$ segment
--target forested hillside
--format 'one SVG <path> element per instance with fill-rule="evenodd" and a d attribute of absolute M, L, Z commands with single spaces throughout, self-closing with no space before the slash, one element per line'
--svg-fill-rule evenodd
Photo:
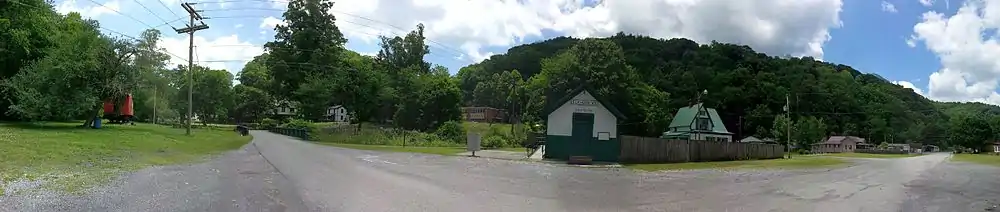
<path fill-rule="evenodd" d="M 927 143 L 940 143 L 947 138 L 953 116 L 970 116 L 993 120 L 1000 111 L 1000 107 L 982 104 L 941 103 L 932 101 L 875 74 L 864 73 L 849 66 L 818 61 L 811 58 L 781 58 L 758 53 L 746 46 L 721 43 L 699 44 L 687 39 L 666 39 L 620 34 L 608 38 L 583 40 L 562 37 L 512 48 L 505 54 L 494 56 L 485 61 L 462 68 L 457 76 L 460 80 L 465 104 L 512 109 L 525 112 L 525 120 L 541 121 L 538 113 L 545 95 L 544 88 L 564 89 L 573 78 L 586 81 L 614 99 L 615 106 L 623 111 L 629 119 L 623 125 L 623 134 L 655 136 L 663 132 L 676 109 L 694 103 L 701 92 L 708 91 L 701 99 L 705 104 L 718 110 L 728 129 L 742 138 L 753 135 L 784 140 L 786 97 L 790 101 L 794 140 L 812 140 L 835 134 L 863 136 L 874 142 L 902 143 L 909 140 Z M 523 91 L 505 89 L 519 80 L 526 84 Z M 527 93 L 520 99 L 509 99 L 505 97 L 517 96 L 518 92 Z M 518 101 L 524 101 L 525 107 L 517 110 Z M 989 117 L 973 116 L 987 113 Z"/>

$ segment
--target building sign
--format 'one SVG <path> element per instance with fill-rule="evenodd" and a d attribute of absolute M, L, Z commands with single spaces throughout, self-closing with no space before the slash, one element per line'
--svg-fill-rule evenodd
<path fill-rule="evenodd" d="M 594 100 L 586 100 L 574 99 L 569 101 L 570 104 L 582 106 L 596 106 L 599 104 L 598 101 Z"/>

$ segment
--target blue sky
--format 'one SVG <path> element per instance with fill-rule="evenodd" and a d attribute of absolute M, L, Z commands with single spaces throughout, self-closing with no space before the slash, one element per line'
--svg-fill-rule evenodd
<path fill-rule="evenodd" d="M 426 59 L 433 63 L 447 66 L 453 74 L 462 67 L 506 50 L 513 46 L 558 36 L 593 37 L 609 36 L 619 31 L 663 38 L 685 37 L 703 43 L 714 40 L 748 45 L 759 51 L 774 55 L 810 56 L 831 62 L 849 65 L 864 72 L 875 73 L 934 100 L 949 101 L 973 101 L 1000 104 L 1000 95 L 996 93 L 1000 70 L 1000 50 L 994 31 L 1000 26 L 1000 0 L 770 0 L 748 1 L 713 0 L 692 1 L 654 0 L 612 1 L 602 0 L 513 0 L 501 1 L 431 0 L 338 0 L 331 12 L 339 18 L 337 24 L 349 39 L 348 48 L 371 56 L 378 51 L 376 35 L 403 35 L 418 23 L 427 25 L 426 35 L 432 52 Z M 280 23 L 286 0 L 211 0 L 196 5 L 208 19 L 209 30 L 199 31 L 196 37 L 198 60 L 202 64 L 238 72 L 244 62 L 263 52 L 261 45 L 273 38 L 273 26 Z M 75 11 L 100 21 L 105 28 L 134 36 L 149 26 L 166 25 L 182 27 L 183 21 L 171 22 L 185 15 L 178 0 L 73 0 L 55 2 L 58 11 L 64 12 Z M 160 46 L 175 55 L 186 56 L 187 36 L 175 34 L 169 26 L 157 27 L 165 34 Z M 172 63 L 185 62 L 177 57 Z"/>

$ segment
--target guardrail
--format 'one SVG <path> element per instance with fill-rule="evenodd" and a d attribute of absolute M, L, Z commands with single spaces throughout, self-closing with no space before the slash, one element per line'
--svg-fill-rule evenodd
<path fill-rule="evenodd" d="M 309 140 L 310 138 L 310 134 L 309 130 L 305 129 L 283 128 L 277 127 L 273 127 L 275 128 L 270 128 L 269 131 L 275 133 L 298 138 L 304 140 Z"/>

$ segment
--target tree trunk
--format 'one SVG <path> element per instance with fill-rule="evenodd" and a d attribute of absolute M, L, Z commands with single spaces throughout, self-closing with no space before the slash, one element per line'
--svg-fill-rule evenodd
<path fill-rule="evenodd" d="M 100 115 L 101 109 L 103 109 L 103 102 L 100 103 L 99 102 L 91 116 L 88 116 L 84 124 L 80 126 L 85 128 L 87 127 L 91 127 L 94 123 L 94 119 Z"/>

